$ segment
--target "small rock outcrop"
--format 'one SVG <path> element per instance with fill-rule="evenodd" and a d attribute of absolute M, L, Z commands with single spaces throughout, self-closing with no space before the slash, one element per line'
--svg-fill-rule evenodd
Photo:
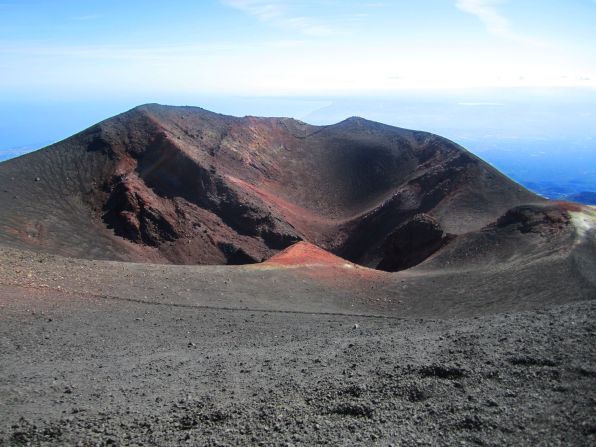
<path fill-rule="evenodd" d="M 565 228 L 570 223 L 570 217 L 567 211 L 563 207 L 559 206 L 541 207 L 530 205 L 525 205 L 512 208 L 497 220 L 496 224 L 497 228 L 512 227 L 523 233 L 528 233 L 549 234 L 557 232 Z"/>

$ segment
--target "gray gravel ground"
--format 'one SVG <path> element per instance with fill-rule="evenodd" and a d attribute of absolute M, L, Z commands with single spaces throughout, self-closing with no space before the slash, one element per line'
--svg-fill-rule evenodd
<path fill-rule="evenodd" d="M 206 309 L 62 295 L 52 292 L 27 299 L 22 289 L 5 287 L 0 327 L 0 445 L 447 445 L 594 445 L 596 441 L 596 330 L 595 319 L 596 303 L 587 301 L 533 311 L 460 319 L 434 320 L 377 318 L 316 314 Z"/>

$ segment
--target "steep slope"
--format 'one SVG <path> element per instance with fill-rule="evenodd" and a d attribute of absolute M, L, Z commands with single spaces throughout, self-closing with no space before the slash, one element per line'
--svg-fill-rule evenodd
<path fill-rule="evenodd" d="M 371 267 L 383 266 L 391 270 L 417 264 L 443 245 L 443 237 L 480 230 L 516 205 L 544 200 L 519 186 L 459 146 L 436 135 L 392 127 L 355 117 L 331 126 L 313 126 L 288 118 L 227 117 L 198 108 L 144 105 L 107 120 L 48 148 L 0 164 L 0 243 L 75 257 L 194 264 L 239 264 L 259 262 L 298 241 L 305 240 L 350 261 Z M 404 226 L 420 238 L 420 249 L 405 264 L 386 261 L 390 248 L 399 246 L 395 232 Z M 432 220 L 431 227 L 419 223 Z M 431 239 L 441 233 L 439 242 Z"/>

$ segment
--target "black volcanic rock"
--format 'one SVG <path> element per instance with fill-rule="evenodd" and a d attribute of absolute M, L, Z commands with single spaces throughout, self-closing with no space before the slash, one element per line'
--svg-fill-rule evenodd
<path fill-rule="evenodd" d="M 496 226 L 500 228 L 505 227 L 512 227 L 523 233 L 533 232 L 536 233 L 553 232 L 562 229 L 569 224 L 570 218 L 568 213 L 560 207 L 555 206 L 549 207 L 539 207 L 527 205 L 512 208 L 497 220 Z"/>

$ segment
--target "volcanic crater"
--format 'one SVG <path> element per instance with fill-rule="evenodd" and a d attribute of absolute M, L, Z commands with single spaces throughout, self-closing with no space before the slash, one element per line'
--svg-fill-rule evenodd
<path fill-rule="evenodd" d="M 458 145 L 439 136 L 352 118 L 330 126 L 313 126 L 288 118 L 229 117 L 193 107 L 151 105 L 141 106 L 100 123 L 50 147 L 0 164 L 0 445 L 455 445 L 596 445 L 595 418 L 596 208 L 546 200 L 518 185 Z"/>
<path fill-rule="evenodd" d="M 72 137 L 40 151 L 3 163 L 0 169 L 1 184 L 6 185 L 0 222 L 0 243 L 81 258 L 185 264 L 249 264 L 263 261 L 299 241 L 306 241 L 354 263 L 371 268 L 396 272 L 419 264 L 461 234 L 482 230 L 515 206 L 529 203 L 539 206 L 546 201 L 518 185 L 458 145 L 437 135 L 393 127 L 354 117 L 333 125 L 314 126 L 289 118 L 229 117 L 194 107 L 174 107 L 153 104 L 141 106 L 100 123 Z"/>

